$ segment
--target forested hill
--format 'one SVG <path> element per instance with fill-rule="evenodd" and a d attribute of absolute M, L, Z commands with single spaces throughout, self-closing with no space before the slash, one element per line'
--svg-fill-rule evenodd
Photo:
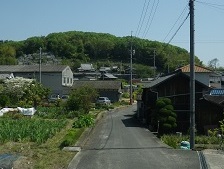
<path fill-rule="evenodd" d="M 70 66 L 73 66 L 78 63 L 83 63 L 101 61 L 119 62 L 126 63 L 130 63 L 130 51 L 131 41 L 134 49 L 133 56 L 133 64 L 141 64 L 149 67 L 154 65 L 154 53 L 155 55 L 155 63 L 158 71 L 163 71 L 167 70 L 168 65 L 170 70 L 174 70 L 178 65 L 184 65 L 189 63 L 189 52 L 186 50 L 176 46 L 169 45 L 156 41 L 152 41 L 143 39 L 127 37 L 117 37 L 110 34 L 87 32 L 70 31 L 68 32 L 56 33 L 52 33 L 46 36 L 38 37 L 32 37 L 27 39 L 23 41 L 0 41 L 0 64 L 17 64 L 17 58 L 25 54 L 29 54 L 38 53 L 41 46 L 43 52 L 50 53 L 54 55 L 58 58 L 69 61 L 69 62 L 74 64 Z M 200 64 L 200 60 L 196 57 L 196 63 Z"/>

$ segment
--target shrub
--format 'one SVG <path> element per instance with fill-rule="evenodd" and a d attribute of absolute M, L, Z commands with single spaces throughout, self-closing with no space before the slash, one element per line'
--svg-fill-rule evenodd
<path fill-rule="evenodd" d="M 2 107 L 6 107 L 6 104 L 7 106 L 10 102 L 10 98 L 6 95 L 0 95 L 0 106 Z"/>
<path fill-rule="evenodd" d="M 180 145 L 181 141 L 188 141 L 190 140 L 189 135 L 183 135 L 182 137 L 175 135 L 164 135 L 160 137 L 161 141 L 170 146 L 176 149 L 176 148 L 180 148 Z M 217 137 L 213 136 L 209 137 L 211 136 L 196 136 L 195 139 L 195 144 L 219 144 L 219 139 Z"/>
<path fill-rule="evenodd" d="M 88 114 L 83 115 L 79 116 L 78 120 L 73 123 L 73 128 L 83 128 L 92 126 L 94 123 L 94 117 L 93 119 L 92 115 Z"/>
<path fill-rule="evenodd" d="M 68 100 L 66 102 L 65 106 L 68 111 L 80 111 L 81 109 L 85 112 L 83 113 L 89 113 L 90 109 L 91 109 L 92 103 L 97 98 L 98 94 L 96 90 L 90 86 L 84 86 L 82 87 L 78 88 L 80 89 L 73 90 L 69 96 Z"/>
<path fill-rule="evenodd" d="M 156 102 L 156 106 L 154 110 L 153 109 L 152 120 L 152 124 L 154 124 L 154 130 L 158 130 L 159 132 L 159 134 L 170 133 L 171 133 L 176 126 L 176 119 L 177 115 L 176 114 L 173 110 L 173 106 L 171 104 L 171 100 L 167 98 L 159 98 Z M 159 120 L 159 124 L 160 122 L 159 129 L 156 125 Z"/>
<path fill-rule="evenodd" d="M 129 98 L 130 97 L 130 93 L 128 92 L 124 92 L 122 95 L 123 98 Z"/>

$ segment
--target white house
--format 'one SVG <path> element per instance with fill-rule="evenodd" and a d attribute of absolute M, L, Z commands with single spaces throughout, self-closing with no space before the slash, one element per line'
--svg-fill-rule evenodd
<path fill-rule="evenodd" d="M 50 88 L 52 93 L 60 94 L 60 95 L 64 94 L 68 94 L 70 90 L 70 88 L 73 84 L 73 73 L 70 68 L 69 66 L 63 65 L 41 65 L 41 67 L 38 66 L 40 65 L 0 65 L 0 74 L 7 73 L 13 73 L 14 77 L 20 77 L 32 79 L 35 79 L 46 87 Z"/>
<path fill-rule="evenodd" d="M 215 72 L 208 68 L 203 67 L 203 66 L 196 65 L 194 66 L 195 74 L 195 79 L 204 84 L 210 87 L 215 88 L 221 88 L 221 85 L 222 75 L 216 72 Z M 179 69 L 184 73 L 190 76 L 190 65 L 185 65 L 187 66 L 184 66 L 180 68 Z"/>

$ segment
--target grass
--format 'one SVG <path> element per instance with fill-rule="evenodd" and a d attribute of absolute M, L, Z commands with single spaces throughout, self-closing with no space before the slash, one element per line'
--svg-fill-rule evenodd
<path fill-rule="evenodd" d="M 41 144 L 33 142 L 28 142 L 30 141 L 25 139 L 18 142 L 9 141 L 0 143 L 0 154 L 16 154 L 22 157 L 24 157 L 17 161 L 17 167 L 13 167 L 16 169 L 20 168 L 27 169 L 63 169 L 67 168 L 69 164 L 75 155 L 77 153 L 73 152 L 63 151 L 61 145 L 61 144 L 64 140 L 68 132 L 71 131 L 74 121 L 74 120 L 69 119 L 65 120 L 67 121 L 66 126 L 62 127 L 61 130 L 56 132 L 56 134 L 42 143 Z M 79 128 L 81 129 L 76 128 L 75 131 L 76 134 L 74 138 L 74 145 L 78 138 L 80 137 L 84 130 L 84 128 Z M 96 110 L 98 109 L 94 110 L 90 110 L 92 111 L 90 113 L 94 115 L 94 118 L 96 118 L 98 114 L 104 110 L 105 109 Z M 55 115 L 55 110 L 53 110 L 51 114 Z M 44 120 L 45 116 L 43 117 L 38 117 Z M 48 119 L 45 121 L 51 121 L 52 119 Z M 51 109 L 47 110 L 51 112 Z M 49 116 L 46 117 L 49 118 Z"/>
<path fill-rule="evenodd" d="M 23 168 L 24 169 L 28 168 L 39 169 L 53 169 L 57 168 L 58 169 L 62 169 L 67 168 L 67 167 L 69 163 L 75 155 L 75 152 L 71 152 L 63 151 L 60 149 L 60 145 L 64 138 L 68 130 L 72 128 L 73 121 L 71 119 L 66 126 L 52 138 L 47 140 L 46 142 L 40 145 L 36 143 L 28 142 L 21 143 L 15 142 L 8 142 L 0 145 L 0 154 L 8 153 L 13 154 L 18 154 L 26 157 L 25 160 L 21 161 Z M 76 129 L 78 130 L 76 139 L 78 139 L 84 129 Z"/>
<path fill-rule="evenodd" d="M 200 135 L 202 136 L 196 136 L 195 139 L 195 148 L 198 149 L 205 149 L 209 148 L 213 149 L 213 148 L 217 149 L 219 145 L 220 141 L 217 137 L 213 136 L 206 136 Z M 177 135 L 164 135 L 160 138 L 162 142 L 163 142 L 169 146 L 175 149 L 181 148 L 180 147 L 181 140 L 182 141 L 190 141 L 190 136 L 188 135 L 179 136 Z"/>

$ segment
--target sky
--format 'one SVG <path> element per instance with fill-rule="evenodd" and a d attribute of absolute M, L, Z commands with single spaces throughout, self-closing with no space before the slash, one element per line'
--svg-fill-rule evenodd
<path fill-rule="evenodd" d="M 1 20 L 0 29 L 0 40 L 10 40 L 17 41 L 24 40 L 31 37 L 38 36 L 46 36 L 51 33 L 71 31 L 80 31 L 87 32 L 108 33 L 120 37 L 133 35 L 139 38 L 168 43 L 185 49 L 190 52 L 190 18 L 187 17 L 189 10 L 188 4 L 190 0 L 35 0 L 1 0 L 0 11 Z M 214 59 L 218 59 L 217 66 L 224 66 L 224 0 L 195 0 L 195 55 L 202 61 L 204 65 L 208 65 L 208 62 Z"/>

